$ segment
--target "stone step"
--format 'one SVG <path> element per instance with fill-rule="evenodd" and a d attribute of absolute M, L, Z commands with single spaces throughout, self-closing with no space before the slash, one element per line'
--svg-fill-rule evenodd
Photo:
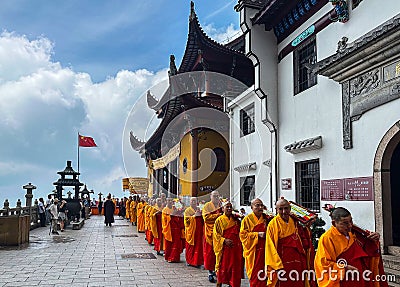
<path fill-rule="evenodd" d="M 388 254 L 398 256 L 396 257 L 400 257 L 400 247 L 398 246 L 388 246 Z"/>
<path fill-rule="evenodd" d="M 391 283 L 398 284 L 400 285 L 400 271 L 398 270 L 391 269 L 389 268 L 385 268 L 385 272 L 387 276 L 387 280 L 391 285 Z"/>
<path fill-rule="evenodd" d="M 383 265 L 386 271 L 387 268 L 395 270 L 400 271 L 400 259 L 398 256 L 392 255 L 382 255 L 383 261 Z"/>

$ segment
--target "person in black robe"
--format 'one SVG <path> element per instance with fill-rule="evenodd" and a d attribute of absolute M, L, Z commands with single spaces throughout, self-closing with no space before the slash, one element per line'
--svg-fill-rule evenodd
<path fill-rule="evenodd" d="M 103 202 L 100 198 L 100 200 L 98 204 L 98 209 L 99 215 L 102 215 L 103 206 Z"/>
<path fill-rule="evenodd" d="M 114 216 L 115 206 L 112 200 L 111 199 L 111 194 L 108 194 L 107 199 L 104 203 L 104 205 L 103 206 L 105 219 L 104 222 L 106 225 L 107 226 L 111 226 L 112 223 L 114 223 Z"/>

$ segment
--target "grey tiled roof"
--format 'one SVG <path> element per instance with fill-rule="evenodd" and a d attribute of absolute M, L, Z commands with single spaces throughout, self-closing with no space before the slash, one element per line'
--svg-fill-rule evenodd
<path fill-rule="evenodd" d="M 314 66 L 314 71 L 318 73 L 328 67 L 336 63 L 340 63 L 344 59 L 349 56 L 355 54 L 359 51 L 364 49 L 371 44 L 377 40 L 385 37 L 391 34 L 400 29 L 400 14 L 396 15 L 396 16 L 385 22 L 356 40 L 355 41 L 340 48 L 336 52 L 336 53 L 318 62 Z"/>

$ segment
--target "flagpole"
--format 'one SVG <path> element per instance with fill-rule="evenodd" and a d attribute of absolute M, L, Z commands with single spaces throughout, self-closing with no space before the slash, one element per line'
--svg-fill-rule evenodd
<path fill-rule="evenodd" d="M 78 154 L 77 158 L 78 173 L 79 173 L 80 165 L 80 156 L 79 153 L 80 154 L 79 150 L 80 152 L 79 145 L 79 139 L 80 135 L 79 134 L 79 130 L 78 132 L 78 138 L 77 147 L 78 149 L 77 156 Z M 79 179 L 79 174 L 78 176 Z"/>

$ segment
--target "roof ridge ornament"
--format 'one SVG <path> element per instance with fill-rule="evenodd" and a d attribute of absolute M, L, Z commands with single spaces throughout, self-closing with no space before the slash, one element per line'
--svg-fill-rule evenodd
<path fill-rule="evenodd" d="M 189 20 L 191 21 L 195 19 L 196 18 L 195 7 L 194 3 L 192 0 L 190 4 L 191 6 L 190 15 Z"/>
<path fill-rule="evenodd" d="M 330 19 L 331 21 L 336 22 L 338 21 L 342 23 L 346 23 L 349 19 L 349 11 L 348 7 L 347 2 L 346 0 L 329 0 L 334 7 L 337 16 L 335 17 Z"/>
<path fill-rule="evenodd" d="M 177 74 L 178 72 L 175 62 L 175 57 L 172 53 L 172 55 L 170 55 L 170 71 L 169 69 L 168 74 L 169 76 L 173 76 Z"/>

